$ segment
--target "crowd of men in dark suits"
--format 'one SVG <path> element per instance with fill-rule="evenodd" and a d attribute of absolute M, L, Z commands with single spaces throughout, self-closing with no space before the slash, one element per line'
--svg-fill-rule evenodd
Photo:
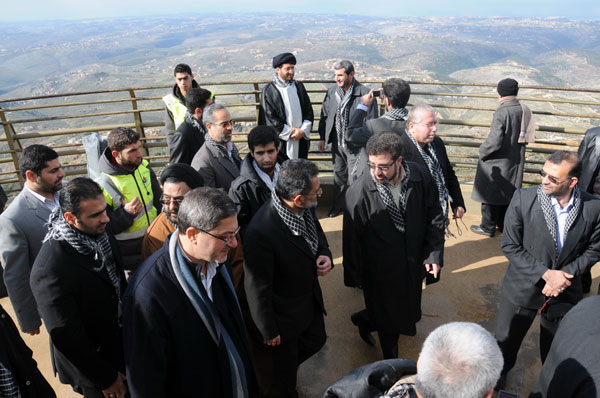
<path fill-rule="evenodd" d="M 248 154 L 244 160 L 232 140 L 234 123 L 230 111 L 196 83 L 188 65 L 176 66 L 173 93 L 163 97 L 171 162 L 158 179 L 140 153 L 139 135 L 122 127 L 110 132 L 100 171 L 113 177 L 76 178 L 63 185 L 64 174 L 56 151 L 39 144 L 24 149 L 19 166 L 26 185 L 0 218 L 0 252 L 6 286 L 23 333 L 38 334 L 42 318 L 50 335 L 53 365 L 61 381 L 86 397 L 135 397 L 194 396 L 199 391 L 213 397 L 295 397 L 297 368 L 326 343 L 324 317 L 326 310 L 319 282 L 333 267 L 332 253 L 314 210 L 323 192 L 316 165 L 307 159 L 314 116 L 306 88 L 294 79 L 295 55 L 285 52 L 273 57 L 274 79 L 262 91 L 259 125 L 248 133 Z M 438 120 L 435 110 L 426 104 L 407 109 L 411 86 L 400 78 L 387 79 L 379 90 L 368 89 L 357 81 L 353 64 L 346 60 L 334 64 L 336 85 L 327 90 L 319 121 L 320 151 L 329 143 L 333 154 L 335 194 L 329 217 L 343 216 L 344 285 L 362 289 L 366 308 L 349 316 L 366 344 L 376 345 L 372 332 L 377 332 L 384 359 L 397 358 L 399 334 L 414 336 L 421 316 L 422 282 L 438 283 L 443 266 L 444 240 L 450 235 L 450 218 L 459 219 L 467 212 L 461 190 L 442 139 L 437 136 Z M 543 181 L 540 186 L 521 189 L 525 144 L 533 141 L 531 111 L 517 100 L 518 82 L 507 78 L 498 84 L 500 100 L 489 135 L 481 147 L 473 197 L 482 203 L 482 221 L 472 232 L 488 236 L 503 232 L 502 248 L 510 263 L 502 286 L 496 336 L 504 360 L 498 387 L 503 387 L 525 334 L 539 311 L 541 315 L 540 358 L 554 358 L 552 341 L 565 314 L 583 298 L 582 278 L 600 258 L 600 201 L 587 191 L 600 196 L 596 131 L 591 129 L 577 154 L 561 150 L 549 156 L 540 172 Z M 13 327 L 0 324 L 23 358 L 15 362 L 15 352 L 0 352 L 0 392 L 9 391 L 14 397 L 54 396 Z M 124 272 L 123 239 L 137 245 L 142 264 L 133 266 L 129 279 Z M 109 227 L 121 211 L 130 222 L 115 235 Z M 387 112 L 378 117 L 377 96 L 381 96 Z"/>

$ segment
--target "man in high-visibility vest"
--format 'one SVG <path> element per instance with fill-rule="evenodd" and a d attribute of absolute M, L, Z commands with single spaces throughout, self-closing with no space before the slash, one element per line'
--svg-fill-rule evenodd
<path fill-rule="evenodd" d="M 182 63 L 177 65 L 174 70 L 174 74 L 175 84 L 172 89 L 172 93 L 165 95 L 162 99 L 165 104 L 165 115 L 164 119 L 165 123 L 165 135 L 168 137 L 174 133 L 179 126 L 184 122 L 187 108 L 185 102 L 185 97 L 190 89 L 200 87 L 194 79 L 190 66 Z"/>
<path fill-rule="evenodd" d="M 111 221 L 108 228 L 109 232 L 115 235 L 123 260 L 125 270 L 134 270 L 141 261 L 141 250 L 143 238 L 146 230 L 162 208 L 160 200 L 162 193 L 159 183 L 154 172 L 148 165 L 148 161 L 142 158 L 140 135 L 130 128 L 119 127 L 111 131 L 108 136 L 108 146 L 103 155 L 98 162 L 98 168 L 102 172 L 101 176 L 97 181 L 102 188 L 107 203 L 108 215 Z"/>

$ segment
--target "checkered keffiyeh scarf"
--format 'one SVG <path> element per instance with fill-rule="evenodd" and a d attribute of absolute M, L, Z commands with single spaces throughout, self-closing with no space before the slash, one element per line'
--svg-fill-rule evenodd
<path fill-rule="evenodd" d="M 300 217 L 290 211 L 281 201 L 273 189 L 272 194 L 272 202 L 279 215 L 293 235 L 298 236 L 302 236 L 310 247 L 312 253 L 316 256 L 318 248 L 318 237 L 315 222 L 311 211 L 306 208 Z"/>
<path fill-rule="evenodd" d="M 224 146 L 217 143 L 211 138 L 209 133 L 205 133 L 205 143 L 214 147 L 227 159 L 231 162 L 239 173 L 242 161 L 242 160 L 235 144 L 231 143 L 231 157 L 229 154 L 228 149 Z"/>
<path fill-rule="evenodd" d="M 339 147 L 340 146 L 346 151 L 347 145 L 345 141 L 349 119 L 350 107 L 350 102 L 354 88 L 357 83 L 355 79 L 350 86 L 344 94 L 344 89 L 338 86 L 336 90 L 336 95 L 339 97 L 340 101 L 337 108 L 335 124 L 338 142 Z"/>
<path fill-rule="evenodd" d="M 97 236 L 92 236 L 82 233 L 76 229 L 72 228 L 66 221 L 59 205 L 52 212 L 49 218 L 48 224 L 48 231 L 43 241 L 45 242 L 49 240 L 64 241 L 73 247 L 79 253 L 85 256 L 93 255 L 95 261 L 99 262 L 101 265 L 93 270 L 99 272 L 105 269 L 117 293 L 117 297 L 121 297 L 119 286 L 120 282 L 118 276 L 115 262 L 107 233 L 105 232 Z"/>
<path fill-rule="evenodd" d="M 21 398 L 19 388 L 15 378 L 10 370 L 7 368 L 0 361 L 0 397 L 13 398 Z"/>
<path fill-rule="evenodd" d="M 539 185 L 537 191 L 537 198 L 543 212 L 546 223 L 554 242 L 555 252 L 555 257 L 558 257 L 558 237 L 557 228 L 558 224 L 554 210 L 551 201 L 550 195 L 545 194 L 542 189 L 542 185 Z M 564 236 L 565 242 L 570 228 L 580 212 L 581 204 L 579 187 L 576 185 L 573 191 L 574 199 L 572 208 L 569 210 L 565 224 Z"/>
<path fill-rule="evenodd" d="M 401 182 L 402 185 L 401 190 L 399 204 L 395 203 L 391 190 L 387 184 L 378 182 L 371 171 L 371 177 L 374 181 L 381 198 L 385 205 L 394 225 L 398 231 L 404 233 L 405 231 L 405 222 L 406 206 L 408 182 L 410 177 L 410 170 L 405 161 L 402 161 L 402 165 L 405 175 Z"/>
<path fill-rule="evenodd" d="M 429 171 L 433 178 L 438 191 L 438 196 L 439 200 L 445 220 L 445 227 L 448 227 L 449 223 L 448 213 L 449 209 L 448 205 L 449 195 L 442 169 L 435 152 L 430 144 L 426 145 L 425 147 L 421 147 L 409 132 L 408 136 L 419 152 L 426 164 Z"/>
<path fill-rule="evenodd" d="M 385 118 L 389 120 L 406 121 L 407 119 L 408 114 L 408 110 L 405 108 L 393 108 L 385 114 L 380 117 Z"/>
<path fill-rule="evenodd" d="M 207 133 L 205 126 L 197 121 L 189 112 L 190 111 L 186 111 L 186 113 L 185 118 L 188 123 L 192 124 L 193 127 L 198 130 L 205 134 Z"/>
<path fill-rule="evenodd" d="M 285 88 L 295 84 L 295 80 L 293 79 L 292 79 L 288 82 L 286 82 L 280 79 L 276 71 L 274 71 L 273 76 L 273 82 L 276 87 Z"/>

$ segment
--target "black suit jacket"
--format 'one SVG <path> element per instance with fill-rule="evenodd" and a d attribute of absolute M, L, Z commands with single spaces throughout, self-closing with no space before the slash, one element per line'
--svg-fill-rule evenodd
<path fill-rule="evenodd" d="M 542 292 L 545 282 L 540 278 L 548 269 L 561 270 L 574 275 L 571 286 L 558 296 L 557 301 L 575 304 L 583 297 L 580 275 L 600 260 L 600 200 L 585 192 L 581 192 L 581 208 L 580 213 L 568 232 L 560 255 L 556 259 L 553 240 L 544 218 L 543 212 L 537 198 L 537 186 L 517 190 L 514 194 L 505 217 L 502 245 L 503 252 L 510 262 L 503 282 L 502 293 L 511 302 L 521 307 L 536 310 L 542 307 L 545 297 Z"/>
<path fill-rule="evenodd" d="M 453 168 L 448 157 L 444 143 L 442 139 L 436 136 L 429 146 L 434 150 L 441 167 L 449 194 L 452 199 L 451 205 L 453 210 L 460 206 L 466 209 L 464 199 L 461 190 L 460 185 Z M 408 135 L 409 133 L 401 135 L 403 147 L 402 150 L 402 155 L 405 160 L 418 163 L 428 170 L 427 166 L 420 153 Z"/>
<path fill-rule="evenodd" d="M 194 125 L 186 120 L 180 125 L 174 133 L 167 136 L 167 140 L 170 154 L 169 164 L 180 163 L 184 163 L 190 165 L 195 155 L 205 142 L 204 136 L 205 132 L 202 130 L 195 128 Z"/>
<path fill-rule="evenodd" d="M 318 256 L 325 255 L 332 258 L 325 235 L 317 219 L 315 218 L 319 242 L 319 248 L 315 257 L 303 237 L 293 235 L 289 230 L 269 200 L 258 211 L 248 226 L 244 242 L 244 253 L 245 289 L 252 317 L 264 340 L 272 339 L 279 335 L 291 334 L 304 329 L 310 324 L 316 306 L 324 312 L 323 298 L 317 275 L 316 260 Z"/>
<path fill-rule="evenodd" d="M 110 386 L 117 377 L 117 371 L 125 372 L 121 330 L 119 325 L 118 302 L 117 293 L 106 271 L 97 272 L 93 269 L 100 265 L 90 256 L 84 256 L 64 241 L 50 240 L 44 243 L 33 265 L 30 280 L 33 293 L 51 339 L 51 351 L 54 365 L 62 383 L 102 390 Z M 124 275 L 118 265 L 118 270 L 121 277 L 121 292 L 126 286 Z M 114 255 L 118 257 L 113 249 Z"/>
<path fill-rule="evenodd" d="M 582 171 L 578 183 L 580 188 L 588 192 L 593 193 L 593 186 L 600 163 L 600 141 L 598 137 L 600 134 L 600 127 L 596 127 L 587 130 L 585 135 L 579 147 L 578 154 L 582 162 Z"/>

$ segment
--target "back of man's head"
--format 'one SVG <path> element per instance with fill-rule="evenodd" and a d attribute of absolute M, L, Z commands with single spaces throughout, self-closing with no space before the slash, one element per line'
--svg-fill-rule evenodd
<path fill-rule="evenodd" d="M 405 81 L 399 78 L 388 78 L 382 85 L 384 94 L 390 101 L 393 108 L 404 108 L 407 104 L 410 97 L 411 92 L 410 85 Z"/>
<path fill-rule="evenodd" d="M 425 340 L 417 364 L 416 388 L 421 398 L 481 398 L 490 396 L 499 377 L 504 363 L 501 351 L 492 335 L 478 324 L 462 322 L 453 322 L 441 326 L 434 330 Z"/>
<path fill-rule="evenodd" d="M 110 151 L 115 151 L 120 152 L 130 145 L 136 143 L 140 140 L 140 135 L 135 131 L 130 128 L 122 127 L 118 127 L 109 132 L 107 139 Z"/>
<path fill-rule="evenodd" d="M 174 76 L 178 73 L 186 73 L 190 75 L 192 75 L 192 71 L 190 66 L 186 64 L 182 63 L 179 63 L 174 69 Z"/>
<path fill-rule="evenodd" d="M 201 88 L 193 88 L 188 91 L 186 95 L 185 100 L 186 107 L 189 113 L 193 115 L 195 112 L 196 108 L 202 109 L 205 107 L 212 96 L 212 93 L 208 90 Z"/>
<path fill-rule="evenodd" d="M 81 201 L 85 200 L 96 199 L 103 196 L 103 192 L 99 185 L 91 179 L 87 177 L 77 177 L 67 183 L 61 191 L 59 201 L 63 214 L 68 212 L 73 213 L 76 217 L 80 217 Z"/>
<path fill-rule="evenodd" d="M 254 151 L 255 146 L 265 146 L 272 142 L 275 146 L 275 148 L 278 148 L 280 144 L 280 140 L 277 133 L 272 127 L 264 125 L 260 125 L 253 128 L 248 135 L 248 146 L 250 151 Z"/>
<path fill-rule="evenodd" d="M 185 198 L 181 204 L 177 216 L 177 223 L 180 235 L 185 235 L 187 229 L 191 227 L 205 231 L 209 231 L 215 228 L 224 219 L 237 215 L 238 209 L 234 203 L 222 189 L 207 187 L 201 187 L 192 190 L 185 195 Z"/>
<path fill-rule="evenodd" d="M 275 188 L 276 194 L 281 198 L 288 200 L 292 200 L 293 197 L 297 195 L 306 195 L 312 190 L 312 178 L 318 175 L 318 167 L 313 163 L 306 159 L 298 158 L 300 159 L 289 159 L 282 164 Z"/>
<path fill-rule="evenodd" d="M 44 145 L 35 144 L 27 147 L 23 150 L 23 153 L 19 160 L 19 168 L 23 178 L 26 178 L 26 171 L 31 171 L 40 176 L 43 169 L 47 167 L 47 162 L 58 158 L 57 152 L 50 148 Z"/>

